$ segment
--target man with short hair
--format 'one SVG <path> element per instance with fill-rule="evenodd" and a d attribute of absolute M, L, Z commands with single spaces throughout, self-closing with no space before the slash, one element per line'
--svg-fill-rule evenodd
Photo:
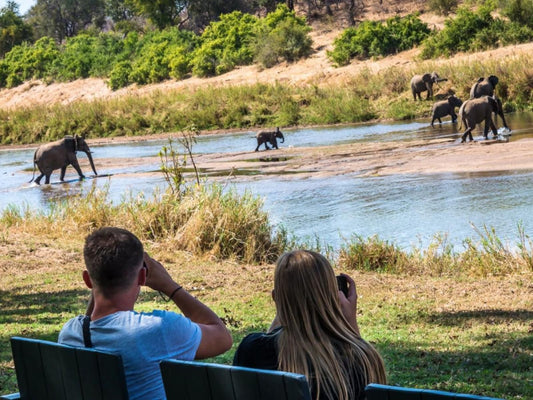
<path fill-rule="evenodd" d="M 159 367 L 160 360 L 171 358 L 185 360 L 201 359 L 218 355 L 228 350 L 232 344 L 231 335 L 220 318 L 211 310 L 174 281 L 163 266 L 144 252 L 142 244 L 137 237 L 127 230 L 107 226 L 94 232 L 85 239 L 84 254 L 86 269 L 83 273 L 83 279 L 92 292 L 86 316 L 78 316 L 68 321 L 59 334 L 58 342 L 79 347 L 83 346 L 120 354 L 123 360 L 130 399 L 166 399 Z M 137 313 L 133 309 L 142 285 L 165 294 L 174 302 L 184 315 L 169 311 L 155 310 L 149 313 Z"/>

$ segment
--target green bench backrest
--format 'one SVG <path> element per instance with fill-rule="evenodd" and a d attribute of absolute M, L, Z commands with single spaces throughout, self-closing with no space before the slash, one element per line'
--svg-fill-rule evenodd
<path fill-rule="evenodd" d="M 262 370 L 218 364 L 171 360 L 163 360 L 160 365 L 167 400 L 310 400 L 310 393 L 308 384 L 305 376 L 286 372 Z"/>
<path fill-rule="evenodd" d="M 495 398 L 464 394 L 441 391 L 409 388 L 375 384 L 370 384 L 365 389 L 367 400 L 453 400 L 502 400 Z"/>
<path fill-rule="evenodd" d="M 122 360 L 119 355 L 97 351 L 91 349 L 71 347 L 47 341 L 17 337 L 12 337 L 11 344 L 18 385 L 21 399 L 58 400 L 128 400 L 128 395 Z"/>

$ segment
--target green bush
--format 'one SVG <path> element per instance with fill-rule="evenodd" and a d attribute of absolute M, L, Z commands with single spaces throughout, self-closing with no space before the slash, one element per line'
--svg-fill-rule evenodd
<path fill-rule="evenodd" d="M 338 66 L 347 65 L 352 58 L 365 59 L 371 57 L 382 56 L 392 54 L 409 49 L 419 44 L 429 35 L 430 31 L 427 25 L 420 20 L 417 14 L 413 14 L 402 18 L 397 16 L 389 19 L 384 23 L 376 21 L 363 21 L 359 26 L 346 29 L 340 36 L 335 39 L 333 44 L 334 49 L 328 53 L 328 57 Z"/>
<path fill-rule="evenodd" d="M 255 29 L 258 19 L 250 14 L 244 14 L 238 11 L 229 14 L 221 15 L 220 20 L 216 22 L 212 22 L 205 30 L 200 38 L 201 44 L 194 54 L 191 62 L 193 74 L 200 76 L 209 76 L 222 74 L 232 69 L 237 65 L 246 65 L 252 63 L 253 59 L 253 55 L 251 44 L 255 37 Z"/>
<path fill-rule="evenodd" d="M 307 57 L 311 52 L 312 39 L 308 36 L 311 29 L 306 23 L 305 19 L 296 16 L 294 12 L 289 11 L 286 6 L 283 5 L 278 7 L 276 11 L 270 14 L 259 23 L 257 31 L 257 40 L 254 47 L 255 60 L 268 68 L 283 60 L 292 62 L 304 57 Z"/>
<path fill-rule="evenodd" d="M 502 1 L 503 5 L 503 15 L 509 18 L 512 22 L 516 22 L 523 25 L 533 28 L 533 0 L 506 0 Z"/>
<path fill-rule="evenodd" d="M 482 5 L 475 12 L 465 7 L 459 8 L 455 18 L 446 20 L 444 29 L 430 36 L 424 41 L 421 54 L 422 58 L 434 58 L 442 55 L 447 56 L 460 51 L 483 50 L 500 46 L 530 41 L 533 37 L 533 30 L 527 26 L 524 26 L 517 22 L 510 22 L 492 16 L 493 7 L 489 5 Z"/>
<path fill-rule="evenodd" d="M 49 75 L 52 65 L 57 59 L 60 53 L 58 47 L 53 39 L 48 37 L 43 37 L 37 41 L 34 45 L 23 44 L 19 46 L 15 46 L 4 58 L 5 70 L 9 79 L 10 83 L 8 87 L 16 86 L 26 80 L 34 78 L 38 79 L 43 78 Z"/>
<path fill-rule="evenodd" d="M 108 85 L 112 90 L 116 90 L 122 87 L 128 86 L 131 82 L 129 78 L 132 70 L 130 61 L 123 61 L 116 64 L 110 74 Z"/>

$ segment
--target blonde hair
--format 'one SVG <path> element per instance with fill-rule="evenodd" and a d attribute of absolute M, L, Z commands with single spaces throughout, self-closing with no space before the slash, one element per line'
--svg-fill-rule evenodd
<path fill-rule="evenodd" d="M 330 263 L 321 255 L 315 252 L 303 250 L 297 250 L 282 255 L 278 260 L 274 280 L 274 295 L 279 321 L 282 327 L 279 338 L 278 369 L 303 374 L 316 385 L 316 399 L 322 394 L 331 399 L 347 400 L 359 398 L 360 393 L 368 383 L 386 383 L 386 378 L 383 360 L 373 346 L 363 340 L 341 312 L 335 275 Z"/>

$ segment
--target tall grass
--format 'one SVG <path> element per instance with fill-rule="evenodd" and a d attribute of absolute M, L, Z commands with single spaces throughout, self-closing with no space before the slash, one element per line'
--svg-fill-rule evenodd
<path fill-rule="evenodd" d="M 397 274 L 436 276 L 455 276 L 459 275 L 482 276 L 503 276 L 518 273 L 533 272 L 533 250 L 531 238 L 525 234 L 523 228 L 519 224 L 518 229 L 518 243 L 514 246 L 504 244 L 493 228 L 483 226 L 483 228 L 473 227 L 478 235 L 478 239 L 466 238 L 463 242 L 464 251 L 457 251 L 448 241 L 446 235 L 437 234 L 426 248 L 415 247 L 409 251 L 405 251 L 394 244 L 375 237 L 365 238 L 355 235 L 345 241 L 339 250 L 338 264 L 341 269 L 385 272 Z"/>

